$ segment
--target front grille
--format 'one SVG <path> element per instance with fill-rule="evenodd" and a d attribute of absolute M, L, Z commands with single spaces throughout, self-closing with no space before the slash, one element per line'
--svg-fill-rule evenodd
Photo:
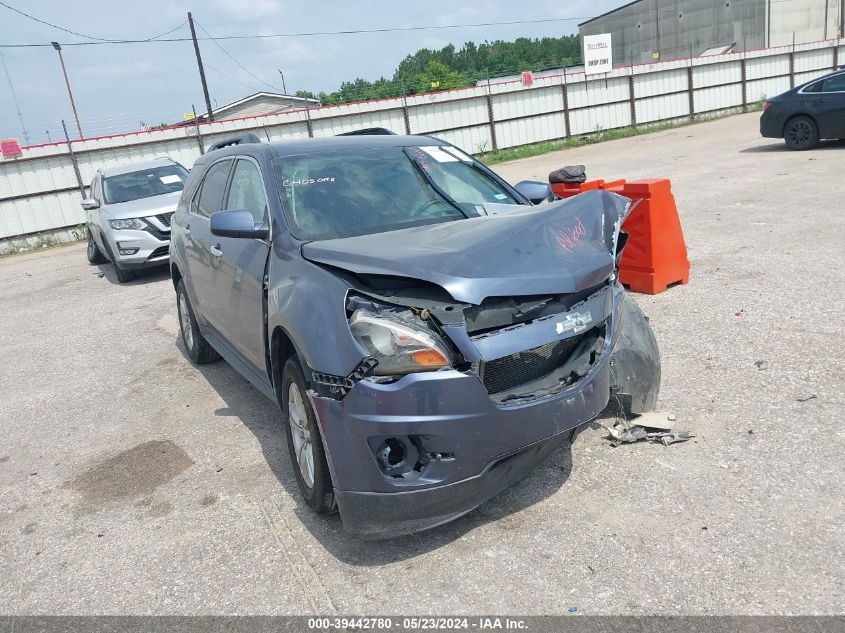
<path fill-rule="evenodd" d="M 568 339 L 557 341 L 535 348 L 520 352 L 501 358 L 480 363 L 479 372 L 483 383 L 489 394 L 495 394 L 544 377 L 556 370 L 567 362 L 578 344 L 589 334 L 589 332 Z"/>
<path fill-rule="evenodd" d="M 169 213 L 161 214 L 155 216 L 158 220 L 163 226 L 170 227 L 171 223 L 171 219 L 174 212 Z"/>
<path fill-rule="evenodd" d="M 147 259 L 154 259 L 160 257 L 169 255 L 169 246 L 163 246 L 155 249 L 150 255 Z"/>
<path fill-rule="evenodd" d="M 161 241 L 170 241 L 170 230 L 164 231 L 160 230 L 149 222 L 147 222 L 147 226 L 143 229 L 152 235 L 157 239 Z"/>

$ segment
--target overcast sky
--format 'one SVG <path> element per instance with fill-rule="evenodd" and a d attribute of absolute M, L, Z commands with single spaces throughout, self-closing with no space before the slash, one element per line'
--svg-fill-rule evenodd
<path fill-rule="evenodd" d="M 157 0 L 109 3 L 100 0 L 2 0 L 7 4 L 57 25 L 92 37 L 119 39 L 151 38 L 183 23 L 190 9 L 198 22 L 214 36 L 237 34 L 264 34 L 458 24 L 572 17 L 580 19 L 565 22 L 389 33 L 238 40 L 220 42 L 247 69 L 282 92 L 278 68 L 284 70 L 287 90 L 332 91 L 343 81 L 360 76 L 371 80 L 391 75 L 398 62 L 419 48 L 439 48 L 451 42 L 459 48 L 464 42 L 527 37 L 557 36 L 577 32 L 577 22 L 622 4 L 622 0 L 535 0 L 529 3 L 498 0 L 404 2 L 368 0 L 211 0 L 188 2 Z M 195 104 L 198 112 L 203 109 L 203 98 L 192 45 L 188 42 L 64 47 L 63 52 L 85 136 L 93 136 L 138 129 L 141 121 L 151 124 L 177 121 Z M 47 129 L 54 142 L 60 138 L 62 117 L 73 135 L 75 128 L 57 54 L 52 48 L 0 48 L 12 82 L 31 144 L 47 142 Z M 206 70 L 213 108 L 268 87 L 249 75 L 211 41 L 200 42 L 203 61 L 234 79 Z M 0 6 L 0 44 L 87 41 L 35 22 Z M 0 138 L 16 137 L 25 142 L 5 73 L 0 65 Z M 189 37 L 187 25 L 167 37 Z"/>

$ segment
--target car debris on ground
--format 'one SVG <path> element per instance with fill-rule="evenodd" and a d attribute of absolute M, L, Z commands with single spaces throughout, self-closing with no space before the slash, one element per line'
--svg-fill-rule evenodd
<path fill-rule="evenodd" d="M 666 446 L 675 443 L 686 441 L 696 436 L 686 431 L 675 429 L 665 422 L 675 422 L 677 417 L 673 414 L 664 414 L 656 412 L 650 412 L 629 420 L 624 417 L 618 417 L 614 425 L 605 427 L 609 434 L 607 437 L 614 448 L 622 444 L 643 441 L 660 443 Z"/>

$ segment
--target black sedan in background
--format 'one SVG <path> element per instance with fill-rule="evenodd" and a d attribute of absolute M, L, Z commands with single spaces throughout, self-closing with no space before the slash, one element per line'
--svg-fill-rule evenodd
<path fill-rule="evenodd" d="M 765 102 L 760 123 L 762 137 L 775 138 L 783 138 L 790 149 L 797 150 L 806 150 L 815 147 L 821 139 L 845 139 L 845 68 L 797 87 L 778 96 L 769 99 Z"/>

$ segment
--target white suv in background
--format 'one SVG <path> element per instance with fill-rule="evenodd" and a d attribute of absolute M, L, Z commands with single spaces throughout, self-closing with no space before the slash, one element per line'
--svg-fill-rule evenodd
<path fill-rule="evenodd" d="M 89 197 L 82 201 L 82 206 L 86 211 L 86 223 L 89 233 L 87 255 L 90 264 L 101 264 L 108 260 L 113 263 L 118 281 L 125 282 L 135 279 L 137 270 L 168 263 L 169 259 L 170 219 L 178 204 L 189 171 L 170 158 L 160 158 L 151 161 L 98 170 L 90 186 Z"/>

